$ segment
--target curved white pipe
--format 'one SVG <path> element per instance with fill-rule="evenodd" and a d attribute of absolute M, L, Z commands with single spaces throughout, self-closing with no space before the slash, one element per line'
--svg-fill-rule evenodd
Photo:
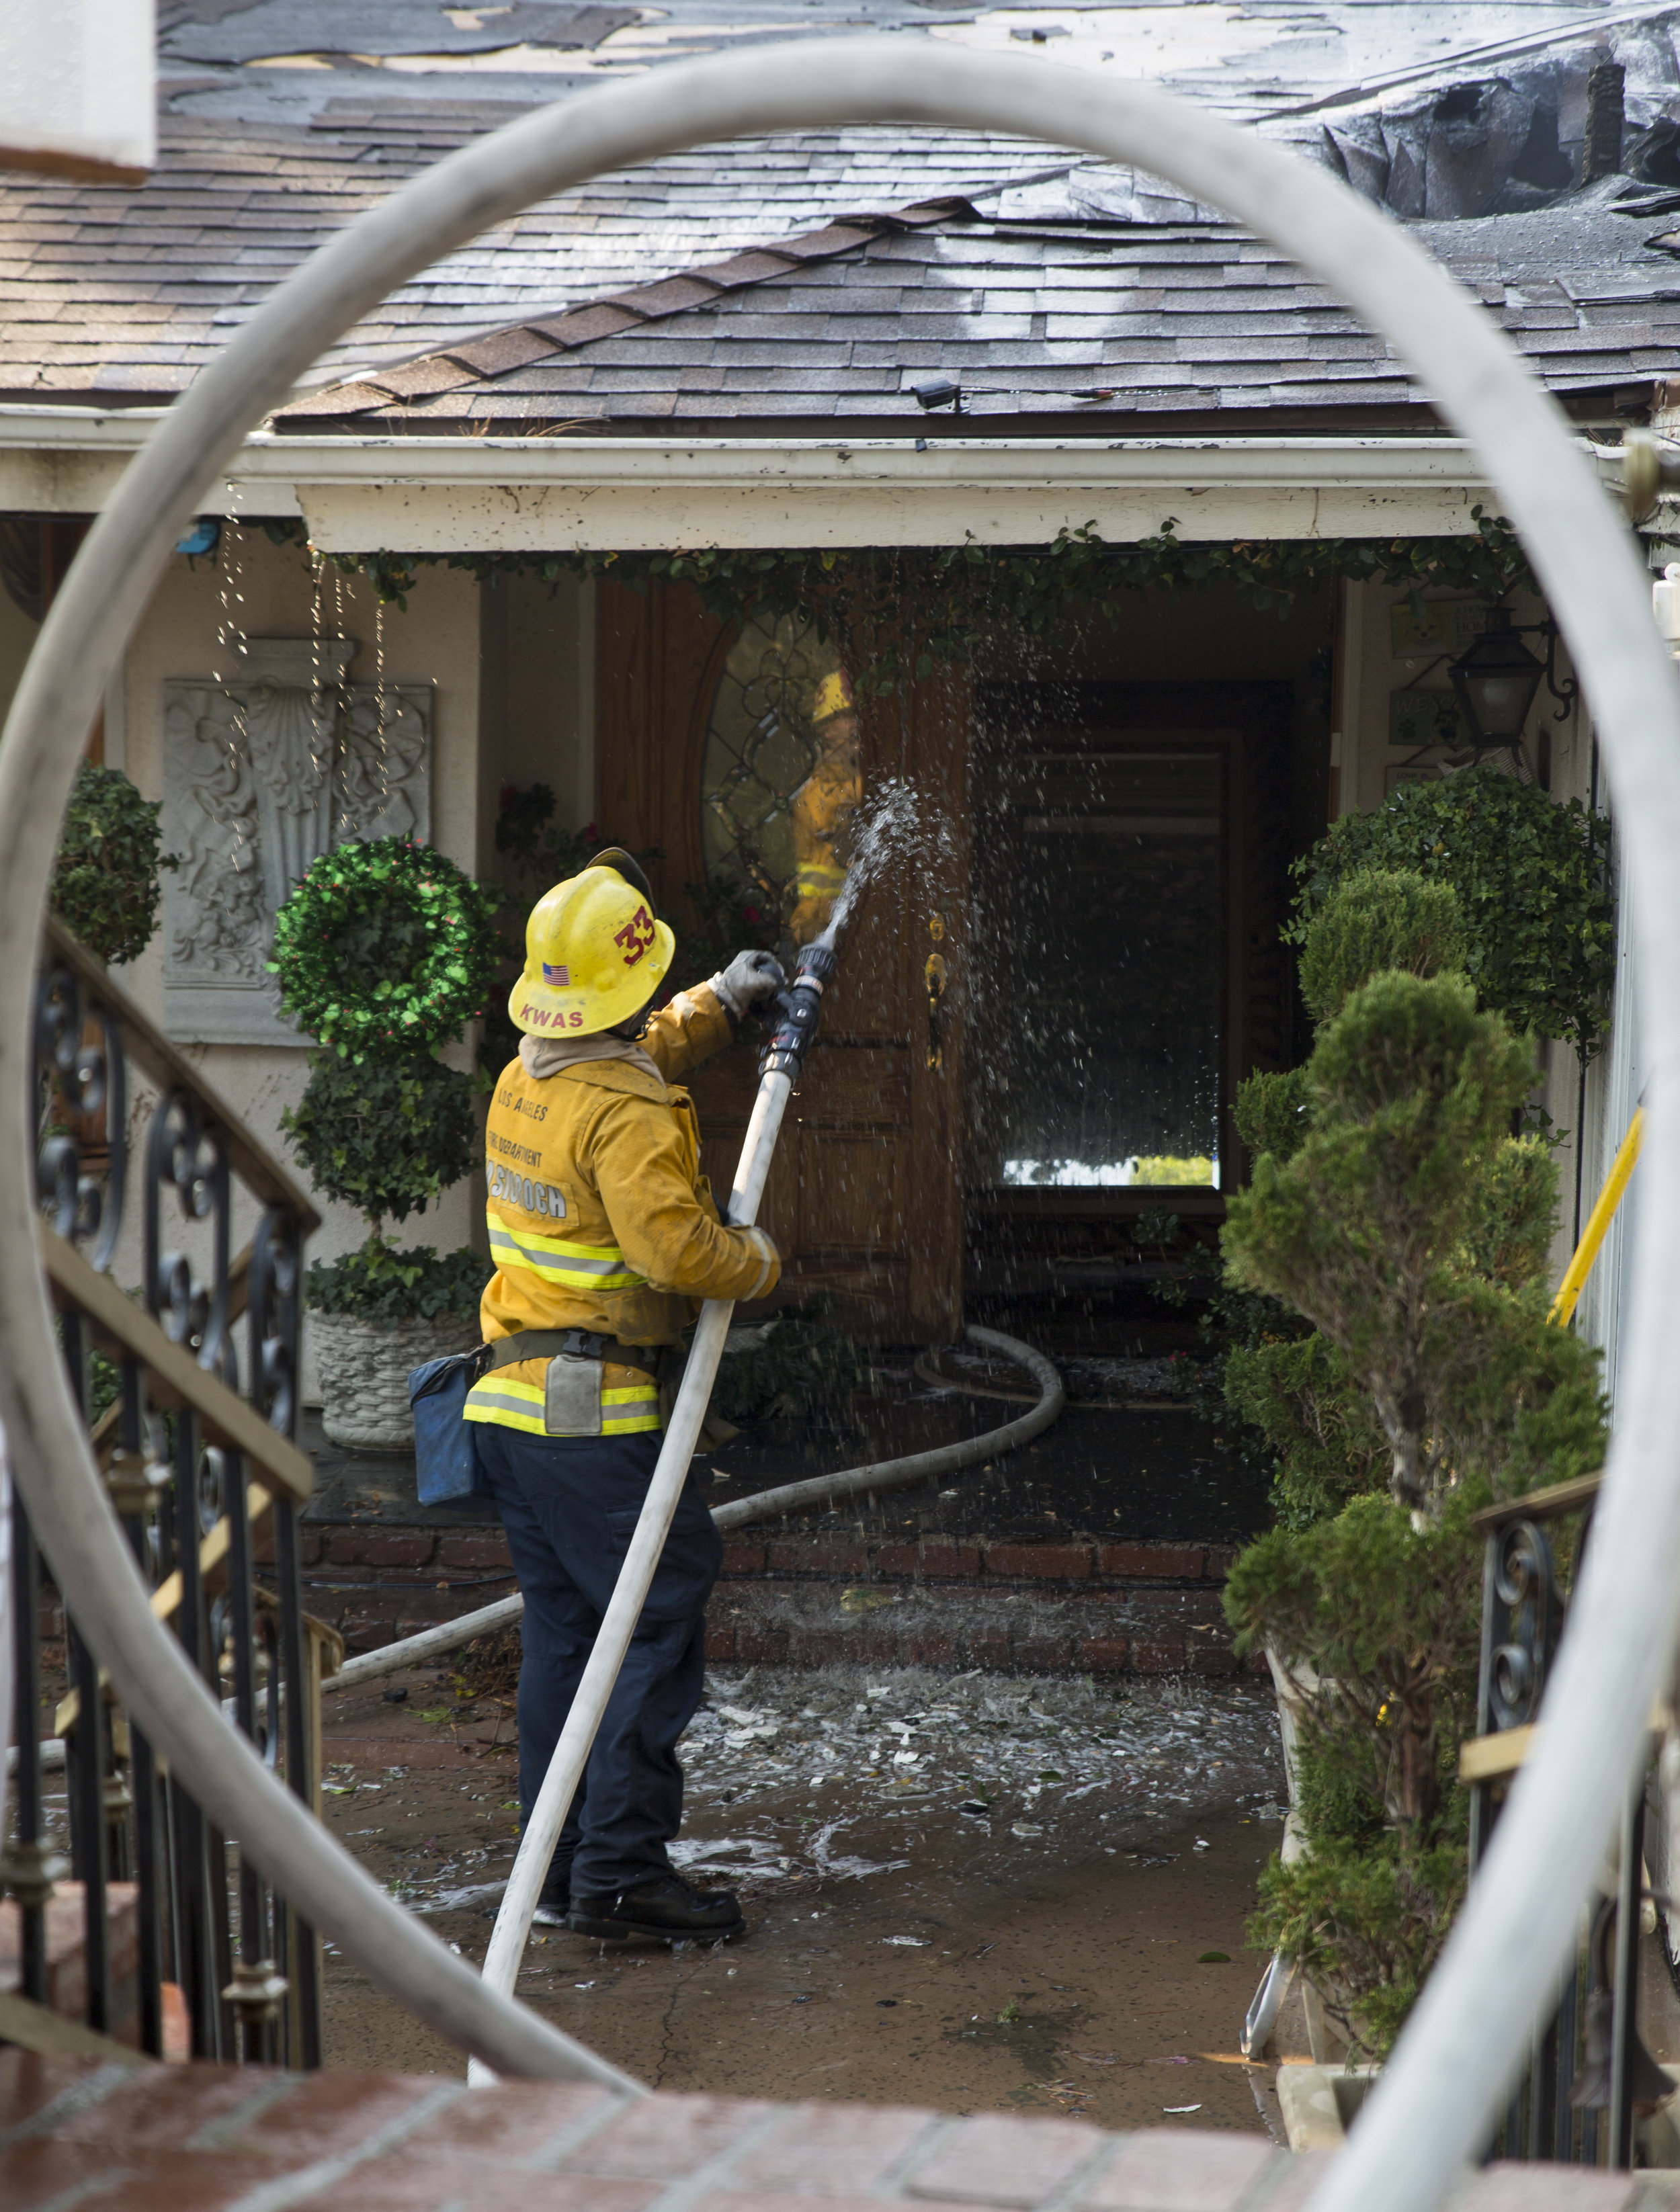
<path fill-rule="evenodd" d="M 720 1529 L 732 1528 L 831 1504 L 843 1498 L 917 1485 L 1018 1449 L 1056 1420 L 1066 1402 L 1061 1379 L 1052 1364 L 1031 1347 L 1000 1332 L 970 1325 L 966 1335 L 1021 1364 L 1038 1385 L 1039 1397 L 1029 1412 L 992 1431 L 928 1451 L 853 1468 L 746 1496 L 713 1509 L 712 1518 Z M 524 1611 L 524 1597 L 518 1592 L 493 1604 L 350 1660 L 322 1685 L 323 1694 L 334 1693 L 415 1664 L 516 1623 Z"/>
<path fill-rule="evenodd" d="M 893 38 L 764 48 L 660 69 L 527 116 L 442 162 L 345 228 L 271 296 L 168 412 L 83 545 L 43 626 L 0 744 L 0 1155 L 13 1162 L 0 1182 L 0 1407 L 30 1512 L 70 1605 L 138 1719 L 220 1826 L 241 1837 L 297 1904 L 405 2002 L 426 1981 L 404 1936 L 376 1965 L 362 1917 L 384 1910 L 374 1892 L 222 1727 L 205 1690 L 154 1620 L 101 1489 L 56 1354 L 32 1237 L 28 1075 L 31 986 L 56 824 L 104 685 L 155 587 L 175 539 L 257 421 L 320 354 L 399 283 L 526 205 L 610 168 L 747 133 L 895 121 L 1018 133 L 1143 167 L 1249 224 L 1326 282 L 1392 344 L 1478 457 L 1521 535 L 1592 706 L 1618 807 L 1640 963 L 1642 1036 L 1651 1056 L 1645 1207 L 1634 1286 L 1628 1380 L 1592 1546 L 1547 1701 L 1542 1749 L 1518 1781 L 1473 1898 L 1346 2153 L 1318 2191 L 1316 2212 L 1415 2212 L 1435 2203 L 1478 2145 L 1574 1938 L 1575 1921 L 1642 1752 L 1645 1718 L 1674 1650 L 1680 1550 L 1680 1363 L 1667 1356 L 1668 1316 L 1680 1308 L 1680 997 L 1653 956 L 1680 943 L 1680 695 L 1650 620 L 1643 570 L 1561 413 L 1481 309 L 1391 220 L 1315 167 L 1144 86 Z M 502 2067 L 505 2016 L 484 1990 L 466 2039 Z"/>

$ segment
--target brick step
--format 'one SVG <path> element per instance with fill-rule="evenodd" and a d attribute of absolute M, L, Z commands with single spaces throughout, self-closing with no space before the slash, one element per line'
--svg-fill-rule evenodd
<path fill-rule="evenodd" d="M 1227 1547 L 1181 1544 L 962 1540 L 935 1536 L 912 1544 L 855 1542 L 827 1537 L 730 1540 L 709 1614 L 709 1648 L 714 1659 L 819 1666 L 848 1659 L 875 1664 L 984 1665 L 1023 1671 L 1230 1674 L 1239 1668 L 1224 1627 L 1218 1592 L 1234 1554 Z M 490 1602 L 514 1587 L 504 1539 L 496 1531 L 459 1532 L 324 1523 L 304 1529 L 305 1602 L 339 1630 L 351 1650 L 371 1650 Z"/>
<path fill-rule="evenodd" d="M 990 1668 L 1001 1672 L 1220 1675 L 1265 1671 L 1263 1661 L 1244 1662 L 1232 1650 L 1216 1587 L 1058 1587 L 1041 1582 L 1025 1588 L 976 1583 L 866 1584 L 782 1581 L 769 1578 L 720 1580 L 708 1612 L 708 1656 L 713 1662 L 821 1667 L 839 1663 Z"/>
<path fill-rule="evenodd" d="M 825 1536 L 729 1540 L 725 1544 L 723 1573 L 731 1578 L 754 1574 L 888 1580 L 949 1580 L 1012 1583 L 1059 1582 L 1117 1584 L 1222 1582 L 1235 1555 L 1233 1547 L 1188 1543 L 1024 1541 L 928 1535 L 914 1543 L 854 1541 Z M 497 1529 L 442 1530 L 320 1522 L 301 1530 L 301 1558 L 306 1574 L 326 1569 L 355 1581 L 411 1577 L 417 1586 L 429 1580 L 490 1581 L 512 1577 L 506 1540 Z M 271 1562 L 271 1549 L 264 1545 L 256 1551 L 259 1564 Z"/>
<path fill-rule="evenodd" d="M 1234 1553 L 1230 1547 L 1202 1544 L 994 1541 L 928 1536 L 911 1545 L 815 1537 L 729 1540 L 709 1613 L 709 1649 L 714 1659 L 819 1666 L 849 1659 L 864 1664 L 988 1665 L 1014 1671 L 1229 1674 L 1239 1668 L 1223 1624 L 1219 1593 Z M 502 1534 L 321 1523 L 304 1528 L 305 1605 L 339 1630 L 351 1651 L 372 1650 L 486 1604 L 515 1587 Z"/>
<path fill-rule="evenodd" d="M 442 2207 L 506 2205 L 525 2212 L 807 2212 L 895 2203 L 973 2212 L 1298 2212 L 1336 2154 L 1296 2159 L 1260 2134 L 1183 2130 L 1110 2133 L 1080 2120 L 988 2114 L 955 2119 L 915 2108 L 846 2103 L 793 2105 L 697 2094 L 622 2095 L 589 2086 L 519 2083 L 476 2089 L 435 2075 L 335 2070 L 289 2077 L 270 2069 L 204 2064 L 119 2068 L 87 2060 L 49 2059 L 0 2049 L 0 2203 L 10 2212 L 40 2212 L 70 2204 L 121 2207 L 123 2212 L 223 2212 L 258 2203 L 298 2212 L 442 2212 Z M 1457 2212 L 1500 2212 L 1543 2199 L 1553 2212 L 1680 2211 L 1680 2175 L 1498 2164 L 1465 2178 Z"/>

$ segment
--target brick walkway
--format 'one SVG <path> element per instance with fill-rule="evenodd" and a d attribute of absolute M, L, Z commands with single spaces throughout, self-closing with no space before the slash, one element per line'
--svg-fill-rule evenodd
<path fill-rule="evenodd" d="M 0 2050 L 0 2203 L 7 2212 L 53 2212 L 90 2205 L 131 2212 L 782 2212 L 794 2200 L 848 2212 L 892 2203 L 989 2212 L 1298 2212 L 1324 2169 L 1318 2158 L 1293 2159 L 1256 2135 L 1165 2131 L 1116 2136 L 1076 2121 L 989 2115 L 955 2120 L 915 2110 L 851 2104 L 790 2106 L 691 2094 L 623 2100 L 595 2088 L 520 2084 L 477 2091 L 437 2076 L 334 2071 L 301 2076 L 232 2066 L 131 2067 L 42 2058 Z M 1677 2212 L 1680 2174 L 1625 2176 L 1561 2168 L 1488 2168 L 1455 2201 L 1454 2212 Z"/>

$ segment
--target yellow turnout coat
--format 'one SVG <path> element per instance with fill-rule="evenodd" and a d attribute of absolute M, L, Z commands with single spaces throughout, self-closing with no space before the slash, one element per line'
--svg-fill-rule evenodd
<path fill-rule="evenodd" d="M 773 1288 L 781 1270 L 774 1246 L 762 1231 L 722 1226 L 707 1178 L 700 1174 L 698 1122 L 688 1093 L 667 1079 L 687 1073 L 730 1042 L 727 1014 L 703 985 L 679 996 L 654 1018 L 639 1043 L 659 1073 L 622 1058 L 576 1060 L 538 1080 L 517 1058 L 501 1073 L 486 1129 L 487 1217 L 495 1273 L 481 1300 L 481 1328 L 489 1342 L 523 1329 L 584 1329 L 639 1347 L 674 1345 L 704 1298 L 752 1299 Z M 466 1418 L 545 1435 L 545 1358 L 501 1367 L 472 1388 Z M 602 1366 L 602 1434 L 617 1435 L 660 1427 L 656 1386 L 646 1373 L 608 1360 Z"/>

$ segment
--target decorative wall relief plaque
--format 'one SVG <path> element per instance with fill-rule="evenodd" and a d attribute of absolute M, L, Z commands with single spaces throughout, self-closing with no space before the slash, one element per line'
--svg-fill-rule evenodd
<path fill-rule="evenodd" d="M 206 1042 L 299 1044 L 299 1032 L 280 1012 L 275 980 L 266 970 L 276 909 L 290 887 L 323 853 L 343 842 L 396 835 L 429 841 L 432 696 L 429 685 L 371 687 L 345 681 L 355 641 L 250 639 L 239 647 L 240 677 L 233 682 L 175 678 L 164 683 L 163 848 L 182 864 L 163 876 L 165 1029 L 173 1038 Z"/>

